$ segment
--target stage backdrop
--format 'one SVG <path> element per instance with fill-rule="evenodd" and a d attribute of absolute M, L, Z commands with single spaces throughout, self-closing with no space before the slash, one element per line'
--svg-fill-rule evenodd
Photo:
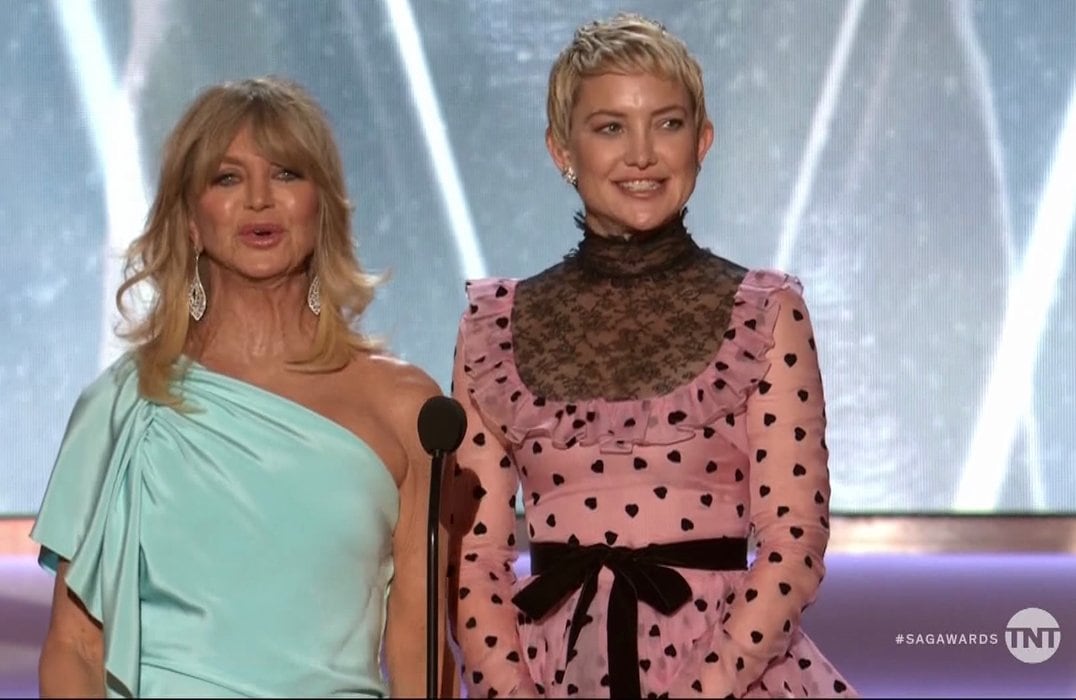
<path fill-rule="evenodd" d="M 690 204 L 689 228 L 706 247 L 750 267 L 780 267 L 802 278 L 815 325 L 827 392 L 834 510 L 843 513 L 1076 513 L 1076 311 L 1072 238 L 1076 205 L 1076 3 L 823 1 L 807 3 L 638 0 L 630 8 L 652 15 L 685 39 L 701 61 L 716 140 Z M 524 277 L 558 261 L 580 238 L 571 221 L 579 202 L 549 162 L 543 142 L 546 77 L 553 58 L 581 22 L 629 7 L 623 2 L 533 2 L 529 0 L 203 1 L 173 0 L 25 0 L 0 8 L 0 242 L 0 514 L 34 514 L 76 395 L 120 352 L 110 338 L 119 251 L 141 230 L 163 136 L 198 89 L 212 82 L 273 72 L 303 82 L 325 106 L 339 136 L 356 211 L 354 237 L 370 269 L 392 273 L 363 324 L 401 356 L 427 369 L 446 390 L 465 278 L 490 274 Z"/>

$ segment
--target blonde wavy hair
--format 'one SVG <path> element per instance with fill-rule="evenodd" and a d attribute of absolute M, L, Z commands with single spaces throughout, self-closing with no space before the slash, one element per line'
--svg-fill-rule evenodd
<path fill-rule="evenodd" d="M 116 302 L 128 325 L 119 334 L 134 346 L 132 351 L 138 367 L 140 395 L 151 401 L 181 408 L 183 400 L 173 390 L 188 365 L 181 360 L 191 328 L 188 304 L 188 290 L 195 260 L 189 226 L 194 204 L 208 186 L 233 138 L 242 127 L 249 124 L 254 141 L 267 158 L 298 170 L 316 185 L 319 193 L 319 225 L 310 267 L 320 278 L 321 310 L 311 353 L 292 362 L 295 368 L 309 372 L 330 371 L 346 366 L 356 351 L 371 351 L 379 345 L 354 330 L 352 326 L 368 305 L 381 278 L 364 272 L 357 258 L 351 236 L 351 211 L 340 154 L 327 118 L 315 100 L 299 85 L 271 75 L 208 87 L 195 98 L 164 143 L 157 189 L 143 233 L 131 245 L 126 254 L 125 279 L 116 294 Z M 133 320 L 126 298 L 130 293 L 148 286 L 153 295 L 144 316 Z"/>
<path fill-rule="evenodd" d="M 686 88 L 692 104 L 696 131 L 700 131 L 708 121 L 701 68 L 682 40 L 669 32 L 659 23 L 634 13 L 621 13 L 609 20 L 595 21 L 577 28 L 571 43 L 556 57 L 550 72 L 547 97 L 548 130 L 558 145 L 567 146 L 571 127 L 571 115 L 582 82 L 585 78 L 606 73 L 648 74 L 679 82 Z"/>

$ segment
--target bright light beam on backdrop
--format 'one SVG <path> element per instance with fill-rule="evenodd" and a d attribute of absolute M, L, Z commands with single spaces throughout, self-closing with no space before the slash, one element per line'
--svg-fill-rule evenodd
<path fill-rule="evenodd" d="M 733 0 L 638 0 L 633 8 L 658 19 L 686 41 L 701 62 L 716 138 L 689 206 L 691 232 L 714 252 L 750 267 L 777 266 L 804 279 L 825 382 L 835 513 L 1076 513 L 1076 365 L 1076 250 L 1076 96 L 1076 3 L 912 2 Z M 531 274 L 557 262 L 579 238 L 569 221 L 579 201 L 552 170 L 542 141 L 548 67 L 579 24 L 623 9 L 617 0 L 560 3 L 384 0 L 367 3 L 165 0 L 53 0 L 49 3 L 7 3 L 0 29 L 6 65 L 35 68 L 0 72 L 0 229 L 5 251 L 0 263 L 0 432 L 0 515 L 35 512 L 77 393 L 121 350 L 112 335 L 122 252 L 143 227 L 156 147 L 194 94 L 208 83 L 275 72 L 303 83 L 327 109 L 342 148 L 364 266 L 393 272 L 363 322 L 363 330 L 389 339 L 391 350 L 425 368 L 447 390 L 456 325 L 464 305 L 460 277 Z"/>

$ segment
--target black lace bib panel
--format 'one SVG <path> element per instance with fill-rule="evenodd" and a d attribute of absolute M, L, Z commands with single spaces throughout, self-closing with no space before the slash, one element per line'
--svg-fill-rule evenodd
<path fill-rule="evenodd" d="M 568 402 L 599 398 L 609 401 L 635 400 L 662 396 L 698 377 L 716 353 L 728 324 L 736 292 L 747 270 L 698 246 L 683 226 L 683 215 L 640 240 L 604 238 L 585 228 L 581 244 L 560 263 L 518 284 L 512 316 L 515 361 L 521 381 L 536 395 Z"/>

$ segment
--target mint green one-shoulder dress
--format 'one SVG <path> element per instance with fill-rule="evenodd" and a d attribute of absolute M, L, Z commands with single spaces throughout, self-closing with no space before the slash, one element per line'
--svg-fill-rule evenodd
<path fill-rule="evenodd" d="M 378 697 L 387 694 L 379 663 L 387 596 L 393 574 L 391 542 L 399 507 L 396 483 L 373 450 L 350 431 L 302 405 L 191 363 L 179 389 L 192 411 L 180 412 L 139 398 L 135 362 L 125 356 L 84 391 L 73 412 L 31 537 L 41 544 L 41 564 L 54 571 L 60 557 L 70 561 L 66 584 L 104 628 L 106 680 L 109 696 L 237 697 L 241 696 Z"/>

